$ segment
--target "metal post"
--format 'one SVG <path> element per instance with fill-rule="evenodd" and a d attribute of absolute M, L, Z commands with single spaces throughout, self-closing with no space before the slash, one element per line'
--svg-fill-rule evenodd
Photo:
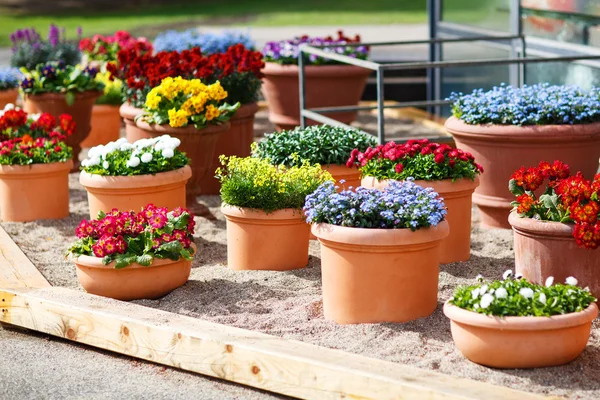
<path fill-rule="evenodd" d="M 301 46 L 300 48 L 298 61 L 299 75 L 299 96 L 300 118 L 300 125 L 303 130 L 306 126 L 306 119 L 303 114 L 304 110 L 306 109 L 305 98 L 305 78 L 304 57 L 304 53 Z"/>
<path fill-rule="evenodd" d="M 428 0 L 429 30 L 429 40 L 438 40 L 438 33 L 437 26 L 441 18 L 441 0 Z M 427 71 L 428 80 L 427 85 L 427 100 L 432 101 L 438 100 L 441 95 L 440 84 L 441 86 L 441 74 L 439 69 L 433 69 L 429 68 Z M 441 44 L 437 42 L 431 42 L 429 46 L 429 61 L 441 61 Z M 427 112 L 440 115 L 440 107 L 427 107 Z"/>
<path fill-rule="evenodd" d="M 521 35 L 522 30 L 521 27 L 521 0 L 510 0 L 510 15 L 509 20 L 511 33 L 515 35 Z M 524 68 L 524 65 L 514 64 L 509 65 L 509 78 L 511 86 L 520 86 L 521 80 L 521 73 Z M 522 57 L 522 52 L 519 52 L 517 48 L 519 41 L 515 40 L 511 40 L 511 45 L 510 58 Z"/>
<path fill-rule="evenodd" d="M 385 143 L 385 130 L 384 107 L 384 69 L 380 67 L 377 70 L 377 96 L 378 134 L 378 140 L 379 144 Z"/>
<path fill-rule="evenodd" d="M 519 87 L 523 87 L 523 85 L 527 82 L 526 79 L 526 69 L 525 64 L 519 64 L 520 71 L 519 78 L 520 78 L 519 83 Z M 527 57 L 526 44 L 526 40 L 524 34 L 521 38 L 521 55 L 522 59 Z"/>

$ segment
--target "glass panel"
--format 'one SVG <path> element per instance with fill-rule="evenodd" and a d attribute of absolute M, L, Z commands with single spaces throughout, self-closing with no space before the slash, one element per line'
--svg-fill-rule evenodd
<path fill-rule="evenodd" d="M 451 22 L 477 27 L 507 32 L 510 30 L 509 21 L 509 0 L 442 0 L 442 21 Z"/>
<path fill-rule="evenodd" d="M 600 71 L 599 69 L 577 64 L 570 64 L 562 62 L 553 63 L 531 64 L 526 66 L 526 83 L 531 84 L 543 82 L 547 82 L 551 84 L 560 84 L 576 85 L 588 90 L 593 86 L 600 86 Z"/>

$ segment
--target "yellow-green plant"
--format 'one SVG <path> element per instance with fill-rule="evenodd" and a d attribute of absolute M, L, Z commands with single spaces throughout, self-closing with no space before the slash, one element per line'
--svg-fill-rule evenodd
<path fill-rule="evenodd" d="M 121 90 L 122 86 L 122 81 L 118 79 L 110 80 L 110 72 L 99 72 L 96 76 L 96 80 L 104 84 L 104 90 L 103 95 L 96 100 L 96 104 L 103 105 L 112 105 L 119 106 L 123 103 Z"/>

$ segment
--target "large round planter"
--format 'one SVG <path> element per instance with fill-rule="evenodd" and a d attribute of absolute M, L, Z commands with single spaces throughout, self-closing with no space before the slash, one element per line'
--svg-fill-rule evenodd
<path fill-rule="evenodd" d="M 202 189 L 202 194 L 219 194 L 220 188 L 220 182 L 214 177 L 216 169 L 220 167 L 219 156 L 222 155 L 244 157 L 250 156 L 251 153 L 250 148 L 254 138 L 254 125 L 255 115 L 258 110 L 258 103 L 250 103 L 241 106 L 229 121 L 231 125 L 229 129 L 221 133 L 217 140 L 215 149 L 209 172 L 201 180 L 199 184 Z"/>
<path fill-rule="evenodd" d="M 9 104 L 16 104 L 17 99 L 18 95 L 18 90 L 16 89 L 9 89 L 7 90 L 0 90 L 0 110 L 3 110 L 6 105 Z"/>
<path fill-rule="evenodd" d="M 391 322 L 405 322 L 430 315 L 437 308 L 438 280 L 441 242 L 448 234 L 448 224 L 444 220 L 438 226 L 420 229 L 414 232 L 409 229 L 370 229 L 334 226 L 327 224 L 314 224 L 311 230 L 321 244 L 321 260 L 323 295 L 323 306 L 325 318 L 341 324 Z"/>
<path fill-rule="evenodd" d="M 147 133 L 141 129 L 136 126 L 135 117 L 143 113 L 143 109 L 134 107 L 129 103 L 127 102 L 122 104 L 119 108 L 119 113 L 122 118 L 125 125 L 125 131 L 127 140 L 130 144 L 140 139 L 149 137 Z"/>
<path fill-rule="evenodd" d="M 451 321 L 451 330 L 453 339 L 458 350 L 468 359 L 479 364 L 496 368 L 531 368 L 555 366 L 565 364 L 577 358 L 585 348 L 589 339 L 592 321 L 598 316 L 598 308 L 594 302 L 586 309 L 580 312 L 549 317 L 495 317 L 477 313 L 462 309 L 446 302 L 444 306 L 444 313 Z"/>
<path fill-rule="evenodd" d="M 26 96 L 26 100 L 31 102 L 38 108 L 40 113 L 48 113 L 54 116 L 57 120 L 61 114 L 68 114 L 72 116 L 76 125 L 73 134 L 64 141 L 73 148 L 74 171 L 78 171 L 80 163 L 79 160 L 79 154 L 81 150 L 81 142 L 90 134 L 92 109 L 96 100 L 103 92 L 97 91 L 88 91 L 81 93 L 77 93 L 74 104 L 70 106 L 66 103 L 65 93 L 45 93 Z"/>
<path fill-rule="evenodd" d="M 115 261 L 105 266 L 101 258 L 86 256 L 79 256 L 75 260 L 77 276 L 81 285 L 88 293 L 126 301 L 140 299 L 157 299 L 167 294 L 186 283 L 189 277 L 191 269 L 191 261 L 181 258 L 176 261 L 168 259 L 155 259 L 150 266 L 144 266 L 134 263 L 122 269 L 115 269 Z"/>
<path fill-rule="evenodd" d="M 471 153 L 483 167 L 485 172 L 482 176 L 480 186 L 475 190 L 473 201 L 479 208 L 482 226 L 509 229 L 508 216 L 512 207 L 510 203 L 515 199 L 508 189 L 508 182 L 512 173 L 521 167 L 537 166 L 540 161 L 548 161 L 561 160 L 570 166 L 571 171 L 581 171 L 586 177 L 591 178 L 598 168 L 598 154 L 600 154 L 600 123 L 577 125 L 520 126 L 502 125 L 469 125 L 454 117 L 447 119 L 445 126 L 448 132 L 453 136 L 458 148 Z"/>
<path fill-rule="evenodd" d="M 303 268 L 308 264 L 308 254 L 310 226 L 305 222 L 302 210 L 290 209 L 278 210 L 268 214 L 262 211 L 245 208 L 240 208 L 223 204 L 221 210 L 225 217 L 227 226 L 227 241 L 228 267 L 234 270 L 269 270 L 282 271 Z"/>
<path fill-rule="evenodd" d="M 193 176 L 189 165 L 176 170 L 154 174 L 127 176 L 105 176 L 92 174 L 82 171 L 80 175 L 80 183 L 87 190 L 90 214 L 90 218 L 95 219 L 100 211 L 109 212 L 114 208 L 123 211 L 139 211 L 148 204 L 153 204 L 158 207 L 165 207 L 171 210 L 177 207 L 186 207 L 186 182 Z"/>
<path fill-rule="evenodd" d="M 151 125 L 140 119 L 136 123 L 137 127 L 141 129 L 148 138 L 157 137 L 167 134 L 178 139 L 182 142 L 178 149 L 186 153 L 187 157 L 191 159 L 192 176 L 188 181 L 186 188 L 186 207 L 194 214 L 200 216 L 206 216 L 210 214 L 208 208 L 202 205 L 197 202 L 197 196 L 202 192 L 201 181 L 209 172 L 212 176 L 211 165 L 218 136 L 230 128 L 230 123 L 228 122 L 218 125 L 210 125 L 199 130 L 192 126 L 188 126 L 183 128 L 175 128 L 171 127 L 167 124 L 163 125 Z"/>
<path fill-rule="evenodd" d="M 5 222 L 23 222 L 44 219 L 60 219 L 69 216 L 69 198 L 68 175 L 73 166 L 73 160 L 67 162 L 44 164 L 35 164 L 24 166 L 16 166 L 0 165 L 0 218 Z"/>
<path fill-rule="evenodd" d="M 331 106 L 356 106 L 361 98 L 369 75 L 372 71 L 360 67 L 347 65 L 325 65 L 321 66 L 305 66 L 305 91 L 306 107 L 311 108 Z M 262 89 L 269 108 L 269 119 L 280 130 L 293 128 L 300 125 L 299 83 L 298 66 L 294 65 L 280 65 L 275 63 L 267 62 L 263 70 L 264 75 Z M 357 112 L 327 113 L 326 115 L 347 124 L 355 120 Z M 320 124 L 315 121 L 309 119 L 306 124 L 311 125 Z"/>
<path fill-rule="evenodd" d="M 450 179 L 435 181 L 416 180 L 414 183 L 422 187 L 430 187 L 442 197 L 447 208 L 447 214 L 446 219 L 448 223 L 450 231 L 449 236 L 442 241 L 441 248 L 441 263 L 444 264 L 454 262 L 466 261 L 470 259 L 471 210 L 472 206 L 472 202 L 471 198 L 474 190 L 479 184 L 479 179 L 477 176 L 474 180 L 466 178 L 454 182 Z M 369 188 L 373 188 L 382 189 L 388 186 L 389 180 L 380 181 L 370 175 L 362 179 L 361 186 Z"/>
<path fill-rule="evenodd" d="M 118 140 L 120 136 L 121 122 L 119 111 L 119 106 L 109 105 L 103 105 L 95 104 L 92 109 L 91 126 L 91 131 L 87 138 L 81 142 L 81 147 L 86 148 L 93 147 L 101 144 L 105 144 L 109 142 Z"/>
<path fill-rule="evenodd" d="M 555 282 L 563 283 L 567 277 L 572 276 L 577 279 L 581 287 L 588 287 L 594 296 L 600 299 L 600 249 L 593 250 L 579 247 L 576 243 L 573 234 L 574 225 L 555 222 L 534 220 L 530 218 L 521 218 L 513 211 L 508 218 L 514 232 L 514 244 L 516 273 L 521 274 L 529 281 L 540 284 L 544 284 L 547 278 L 553 276 Z"/>

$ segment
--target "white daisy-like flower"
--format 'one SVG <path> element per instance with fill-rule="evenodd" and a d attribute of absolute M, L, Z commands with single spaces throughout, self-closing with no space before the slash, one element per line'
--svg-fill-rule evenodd
<path fill-rule="evenodd" d="M 104 146 L 105 145 L 100 145 L 93 147 L 88 150 L 88 158 L 92 159 L 92 158 L 100 156 L 103 150 Z"/>
<path fill-rule="evenodd" d="M 143 153 L 141 157 L 141 161 L 145 163 L 148 163 L 152 161 L 153 157 L 151 153 Z"/>
<path fill-rule="evenodd" d="M 522 288 L 519 290 L 519 294 L 524 297 L 528 299 L 529 299 L 533 298 L 534 293 L 532 289 L 530 288 Z"/>
<path fill-rule="evenodd" d="M 547 301 L 546 295 L 544 293 L 540 293 L 539 297 L 538 298 L 539 302 L 540 302 L 545 305 Z"/>
<path fill-rule="evenodd" d="M 12 103 L 8 103 L 4 106 L 4 110 L 6 111 L 15 109 L 15 105 Z"/>
<path fill-rule="evenodd" d="M 135 157 L 131 157 L 127 162 L 127 166 L 131 168 L 135 168 L 135 167 L 139 166 L 140 163 L 140 159 L 139 158 L 134 156 Z"/>
<path fill-rule="evenodd" d="M 85 167 L 89 166 L 89 160 L 87 159 L 83 159 L 85 160 L 81 161 L 81 166 Z"/>
<path fill-rule="evenodd" d="M 161 155 L 165 158 L 172 158 L 174 155 L 174 150 L 170 148 L 166 148 L 162 150 Z"/>
<path fill-rule="evenodd" d="M 509 269 L 507 270 L 503 273 L 503 279 L 506 280 L 512 277 L 513 275 L 513 274 L 512 270 Z"/>
<path fill-rule="evenodd" d="M 480 294 L 482 295 L 486 293 L 488 288 L 488 285 L 482 285 L 480 288 Z"/>
<path fill-rule="evenodd" d="M 495 290 L 495 296 L 500 299 L 506 299 L 508 294 L 506 289 L 502 287 L 501 287 Z"/>
<path fill-rule="evenodd" d="M 108 169 L 110 165 L 108 161 L 104 161 L 102 165 L 104 169 Z"/>
<path fill-rule="evenodd" d="M 546 280 L 545 282 L 545 286 L 548 287 L 552 286 L 554 282 L 554 278 L 553 276 L 549 276 Z"/>
<path fill-rule="evenodd" d="M 125 143 L 121 143 L 119 149 L 122 151 L 126 151 L 132 149 L 133 147 L 130 143 L 126 142 Z"/>
<path fill-rule="evenodd" d="M 488 293 L 487 293 L 482 296 L 480 303 L 481 308 L 485 309 L 489 307 L 489 306 L 494 300 L 495 299 L 494 296 Z"/>
<path fill-rule="evenodd" d="M 472 290 L 471 293 L 473 299 L 477 299 L 479 296 L 480 292 L 480 288 L 476 288 Z"/>
<path fill-rule="evenodd" d="M 479 274 L 476 276 L 476 280 L 479 282 L 483 282 L 484 278 L 483 275 Z"/>
<path fill-rule="evenodd" d="M 577 286 L 576 285 L 578 284 L 578 280 L 574 277 L 572 276 L 568 276 L 565 281 L 567 285 Z"/>
<path fill-rule="evenodd" d="M 120 138 L 116 141 L 114 142 L 118 145 L 121 145 L 125 143 L 128 143 L 126 138 Z"/>

